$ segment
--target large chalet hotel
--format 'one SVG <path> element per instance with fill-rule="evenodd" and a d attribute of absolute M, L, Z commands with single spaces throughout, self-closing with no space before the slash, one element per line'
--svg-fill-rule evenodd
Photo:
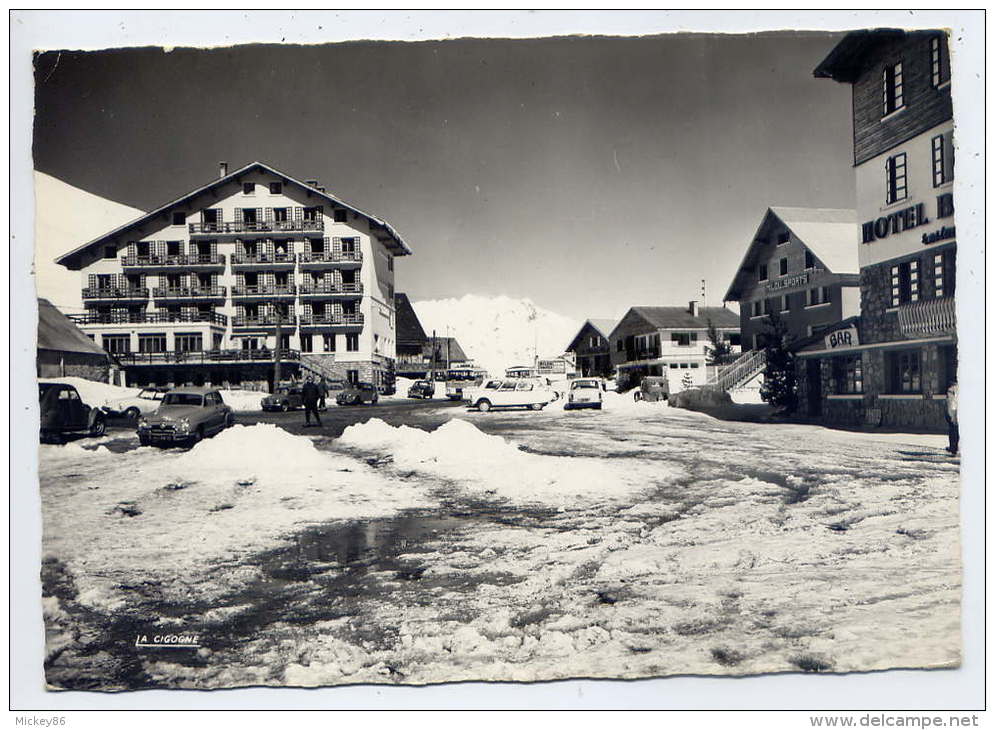
<path fill-rule="evenodd" d="M 387 384 L 393 377 L 396 346 L 394 300 L 394 259 L 412 252 L 390 225 L 337 199 L 314 181 L 301 182 L 258 161 L 231 172 L 221 162 L 219 178 L 58 258 L 58 263 L 82 273 L 85 314 L 73 317 L 82 330 L 121 364 L 130 384 L 270 384 L 277 362 L 284 377 L 307 372 L 329 378 Z"/>

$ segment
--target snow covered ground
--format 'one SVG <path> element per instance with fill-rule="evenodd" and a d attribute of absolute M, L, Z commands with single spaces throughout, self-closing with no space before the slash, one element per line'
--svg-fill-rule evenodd
<path fill-rule="evenodd" d="M 59 382 L 71 384 L 77 389 L 84 403 L 92 407 L 100 407 L 123 398 L 134 397 L 141 391 L 141 387 L 124 387 L 111 384 L 98 382 L 73 376 L 58 378 L 39 378 L 38 382 Z M 221 392 L 224 402 L 229 405 L 236 411 L 253 411 L 261 409 L 261 400 L 266 394 L 262 392 L 236 389 L 234 390 L 222 389 Z"/>
<path fill-rule="evenodd" d="M 844 433 L 812 426 L 729 423 L 612 394 L 605 411 L 566 412 L 552 406 L 541 412 L 463 413 L 432 432 L 371 420 L 348 428 L 339 439 L 294 436 L 270 425 L 238 426 L 183 453 L 137 448 L 113 454 L 109 435 L 92 450 L 78 444 L 40 447 L 50 684 L 61 686 L 119 688 L 142 686 L 201 687 L 505 680 L 844 670 L 954 666 L 959 660 L 958 464 L 944 454 L 940 437 Z M 137 632 L 197 632 L 201 649 L 143 652 L 132 645 Z"/>

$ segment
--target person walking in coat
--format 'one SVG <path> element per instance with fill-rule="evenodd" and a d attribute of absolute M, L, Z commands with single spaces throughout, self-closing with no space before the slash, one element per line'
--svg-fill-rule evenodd
<path fill-rule="evenodd" d="M 326 401 L 329 391 L 324 375 L 322 376 L 318 384 L 319 395 L 318 410 L 327 410 Z"/>
<path fill-rule="evenodd" d="M 309 376 L 303 386 L 301 394 L 305 412 L 305 426 L 311 426 L 310 417 L 313 413 L 317 426 L 322 426 L 317 406 L 320 396 L 320 391 L 318 387 L 314 382 L 312 377 Z"/>
<path fill-rule="evenodd" d="M 948 425 L 948 430 L 949 444 L 947 448 L 948 452 L 952 455 L 956 455 L 959 450 L 958 402 L 958 385 L 955 380 L 947 390 L 946 403 L 946 418 Z"/>

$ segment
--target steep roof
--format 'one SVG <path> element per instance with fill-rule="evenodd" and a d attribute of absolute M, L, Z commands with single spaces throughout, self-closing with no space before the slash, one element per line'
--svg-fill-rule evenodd
<path fill-rule="evenodd" d="M 402 346 L 421 348 L 428 338 L 412 306 L 408 297 L 405 293 L 395 293 L 394 300 L 396 320 L 396 327 L 397 345 Z"/>
<path fill-rule="evenodd" d="M 607 339 L 617 324 L 619 320 L 598 318 L 587 319 L 574 336 L 568 345 L 565 349 L 566 352 L 571 352 L 575 350 L 578 345 L 578 341 L 585 329 L 590 327 L 597 331 L 601 336 Z"/>
<path fill-rule="evenodd" d="M 326 200 L 332 204 L 349 210 L 367 220 L 370 224 L 383 228 L 386 240 L 393 244 L 389 247 L 395 255 L 409 255 L 413 252 L 389 224 L 342 201 L 317 188 L 261 162 L 255 161 L 222 177 L 216 178 L 208 183 L 97 238 L 59 257 L 56 262 L 74 270 L 80 269 L 80 255 L 85 252 L 169 212 L 173 209 L 214 188 L 240 178 L 250 172 L 261 171 L 278 177 L 305 190 L 310 194 Z"/>
<path fill-rule="evenodd" d="M 809 208 L 776 206 L 768 208 L 755 233 L 723 301 L 737 301 L 747 279 L 752 275 L 758 251 L 762 247 L 761 234 L 769 226 L 772 217 L 776 218 L 800 240 L 830 272 L 838 274 L 859 274 L 858 249 L 858 231 L 856 211 L 851 209 Z"/>
<path fill-rule="evenodd" d="M 38 299 L 38 334 L 37 349 L 88 354 L 98 356 L 106 361 L 109 355 L 94 342 L 87 337 L 76 325 L 63 314 L 46 299 Z"/>
<path fill-rule="evenodd" d="M 638 306 L 630 308 L 629 312 L 638 316 L 654 327 L 660 329 L 706 329 L 709 325 L 709 320 L 716 328 L 740 328 L 740 319 L 738 315 L 725 307 L 700 307 L 697 317 L 693 316 L 686 306 Z"/>
<path fill-rule="evenodd" d="M 875 29 L 850 31 L 830 52 L 827 56 L 816 68 L 812 74 L 817 78 L 830 78 L 839 82 L 854 83 L 863 67 L 864 58 L 876 45 L 897 40 L 905 36 L 907 32 L 896 29 Z"/>

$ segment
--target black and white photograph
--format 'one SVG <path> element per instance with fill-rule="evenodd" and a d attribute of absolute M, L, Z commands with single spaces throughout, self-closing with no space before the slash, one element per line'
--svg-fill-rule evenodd
<path fill-rule="evenodd" d="M 874 23 L 832 30 L 787 27 L 759 16 L 752 32 L 695 31 L 284 42 L 33 47 L 31 149 L 33 207 L 31 298 L 16 317 L 34 318 L 37 420 L 19 423 L 37 446 L 37 483 L 23 484 L 40 506 L 37 613 L 44 625 L 43 684 L 48 693 L 443 684 L 878 673 L 884 670 L 956 670 L 964 663 L 963 572 L 962 532 L 962 459 L 983 463 L 983 426 L 977 419 L 961 453 L 961 403 L 982 400 L 984 359 L 958 342 L 984 313 L 959 302 L 982 289 L 980 212 L 960 221 L 961 163 L 984 143 L 961 136 L 956 35 L 945 25 Z M 956 223 L 974 248 L 967 273 Z M 303 12 L 299 21 L 318 28 L 331 17 Z"/>

